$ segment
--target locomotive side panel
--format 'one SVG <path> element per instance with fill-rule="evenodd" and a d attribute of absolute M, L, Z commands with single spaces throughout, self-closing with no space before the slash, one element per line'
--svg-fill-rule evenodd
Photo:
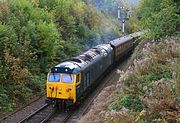
<path fill-rule="evenodd" d="M 107 45 L 107 44 L 103 46 L 98 46 L 98 48 L 103 48 L 99 54 L 99 57 L 93 60 L 95 61 L 91 62 L 87 68 L 82 71 L 82 79 L 80 87 L 81 93 L 82 94 L 86 92 L 90 87 L 99 83 L 97 80 L 105 71 L 108 68 L 112 65 L 113 61 L 113 50 L 110 45 Z"/>

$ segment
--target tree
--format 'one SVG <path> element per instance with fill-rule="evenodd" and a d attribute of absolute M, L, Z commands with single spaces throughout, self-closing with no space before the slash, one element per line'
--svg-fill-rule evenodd
<path fill-rule="evenodd" d="M 0 45 L 0 77 L 0 88 L 3 88 L 4 91 L 0 91 L 0 95 L 7 95 L 8 98 L 1 98 L 6 99 L 2 102 L 6 102 L 10 98 L 17 101 L 17 100 L 21 99 L 21 101 L 34 93 L 40 92 L 34 89 L 39 88 L 45 84 L 39 84 L 39 81 L 43 79 L 40 78 L 36 79 L 38 75 L 45 74 L 48 70 L 52 63 L 58 50 L 61 48 L 62 40 L 60 36 L 56 25 L 54 22 L 54 16 L 44 8 L 37 8 L 34 4 L 29 1 L 25 0 L 16 0 L 10 1 L 1 2 L 0 7 Z M 4 105 L 0 103 L 0 108 L 8 106 L 9 105 Z M 45 83 L 45 80 L 40 82 Z"/>
<path fill-rule="evenodd" d="M 139 8 L 139 12 L 141 15 L 142 16 L 140 26 L 141 24 L 141 29 L 145 29 L 150 30 L 147 34 L 147 35 L 149 38 L 158 39 L 167 35 L 172 35 L 176 33 L 176 29 L 180 19 L 179 15 L 177 13 L 178 9 L 176 4 L 174 1 L 170 0 L 150 0 L 152 1 L 146 0 L 142 0 L 141 4 Z"/>

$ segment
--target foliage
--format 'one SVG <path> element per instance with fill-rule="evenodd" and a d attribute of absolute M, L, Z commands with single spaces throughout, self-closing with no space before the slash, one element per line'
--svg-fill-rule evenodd
<path fill-rule="evenodd" d="M 174 122 L 178 119 L 180 115 L 178 114 L 180 106 L 178 103 L 179 99 L 176 98 L 179 97 L 179 96 L 177 92 L 179 90 L 174 89 L 174 87 L 170 86 L 174 84 L 174 81 L 169 80 L 167 81 L 163 79 L 162 79 L 158 81 L 153 81 L 153 87 L 150 91 L 146 93 L 146 97 L 143 97 L 141 100 L 143 104 L 147 107 L 147 111 L 141 119 L 145 119 L 150 122 L 154 120 L 160 119 L 161 121 Z"/>
<path fill-rule="evenodd" d="M 142 17 L 140 21 L 139 26 L 143 29 L 149 30 L 147 34 L 146 34 L 148 38 L 155 39 L 160 39 L 160 38 L 168 35 L 169 36 L 170 36 L 176 33 L 177 26 L 179 25 L 180 21 L 180 17 L 178 14 L 179 9 L 175 2 L 171 0 L 150 0 L 152 1 L 146 0 L 142 0 L 140 5 L 139 8 L 138 12 L 141 16 Z"/>
<path fill-rule="evenodd" d="M 140 104 L 140 100 L 139 96 L 129 96 L 121 95 L 123 96 L 119 96 L 114 102 L 113 101 L 109 107 L 109 110 L 113 110 L 120 111 L 123 107 L 126 108 L 130 109 L 132 112 L 137 112 L 142 110 L 143 108 L 143 106 L 141 102 Z"/>
<path fill-rule="evenodd" d="M 129 19 L 127 22 L 127 27 L 125 28 L 128 28 L 128 32 L 132 33 L 133 32 L 137 32 L 143 29 L 140 27 L 141 23 L 140 25 L 139 15 L 137 10 L 134 10 L 133 14 L 132 12 Z"/>
<path fill-rule="evenodd" d="M 129 114 L 134 116 L 134 121 L 139 122 L 150 122 L 159 121 L 174 122 L 178 119 L 179 115 L 178 113 L 180 108 L 179 101 L 179 96 L 180 98 L 179 92 L 180 88 L 179 77 L 179 46 L 180 46 L 179 42 L 179 38 L 169 38 L 165 39 L 161 39 L 160 43 L 155 43 L 151 42 L 144 45 L 139 45 L 141 46 L 140 51 L 136 50 L 136 52 L 140 52 L 139 56 L 134 56 L 131 58 L 138 58 L 133 60 L 133 64 L 120 78 L 119 82 L 123 82 L 122 90 L 117 98 L 113 101 L 109 107 L 110 110 L 115 110 L 121 112 L 125 107 L 131 113 Z"/>
<path fill-rule="evenodd" d="M 15 104 L 11 102 L 9 102 L 9 98 L 7 94 L 7 92 L 3 87 L 1 84 L 0 89 L 0 110 L 5 110 L 12 111 L 14 106 L 15 106 Z"/>

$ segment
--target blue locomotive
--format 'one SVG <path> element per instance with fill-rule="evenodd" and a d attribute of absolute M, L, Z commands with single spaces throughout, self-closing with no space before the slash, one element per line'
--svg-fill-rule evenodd
<path fill-rule="evenodd" d="M 78 56 L 59 64 L 52 68 L 49 72 L 47 76 L 46 89 L 47 95 L 47 99 L 51 102 L 55 102 L 56 104 L 60 104 L 71 103 L 76 104 L 81 97 L 87 90 L 93 86 L 93 85 L 98 84 L 98 78 L 100 78 L 114 63 L 119 61 L 120 57 L 121 58 L 128 53 L 134 48 L 135 44 L 134 45 L 135 39 L 136 39 L 143 33 L 141 32 L 137 32 L 132 34 L 110 41 L 111 42 L 107 44 L 102 44 L 90 49 L 82 54 Z"/>

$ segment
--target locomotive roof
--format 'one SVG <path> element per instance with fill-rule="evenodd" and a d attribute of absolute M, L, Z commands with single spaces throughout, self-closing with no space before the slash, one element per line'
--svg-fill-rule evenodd
<path fill-rule="evenodd" d="M 73 58 L 66 61 L 55 66 L 56 67 L 51 68 L 51 72 L 55 72 L 71 74 L 75 74 L 81 71 L 87 67 L 92 64 L 99 59 L 106 56 L 108 53 L 112 51 L 112 46 L 111 48 L 110 44 L 103 44 L 99 45 L 91 49 L 90 49 L 82 54 L 76 57 L 73 57 Z"/>
<path fill-rule="evenodd" d="M 64 62 L 55 66 L 56 67 L 51 68 L 51 71 L 49 72 L 56 73 L 60 73 L 73 74 L 77 73 L 80 69 L 80 66 L 76 64 L 73 62 L 65 61 L 67 62 Z"/>

